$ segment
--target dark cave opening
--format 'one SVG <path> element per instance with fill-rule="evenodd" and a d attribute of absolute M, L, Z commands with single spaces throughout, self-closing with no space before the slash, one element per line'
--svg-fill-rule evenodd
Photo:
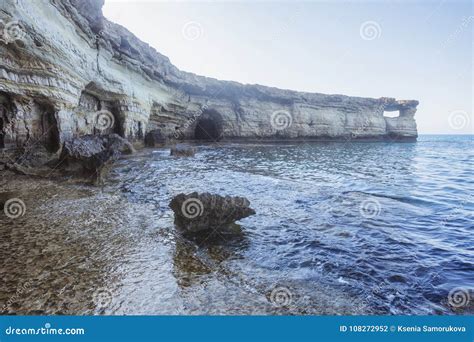
<path fill-rule="evenodd" d="M 196 126 L 195 131 L 194 137 L 196 140 L 200 140 L 215 141 L 219 140 L 220 134 L 219 129 L 217 124 L 213 119 L 209 118 L 201 118 L 203 119 L 199 120 Z"/>
<path fill-rule="evenodd" d="M 110 133 L 115 133 L 122 137 L 125 137 L 124 123 L 120 114 L 120 110 L 118 106 L 118 105 L 115 104 L 111 106 L 111 108 L 110 112 L 113 116 L 113 128 L 112 126 L 110 130 L 109 128 Z"/>
<path fill-rule="evenodd" d="M 4 142 L 4 122 L 2 117 L 0 117 L 0 149 L 3 149 L 5 147 Z"/>
<path fill-rule="evenodd" d="M 11 98 L 6 93 L 0 92 L 0 148 L 3 149 L 6 147 L 5 143 L 9 143 L 7 135 L 7 129 L 10 125 L 9 124 L 10 122 L 9 117 L 11 114 Z"/>
<path fill-rule="evenodd" d="M 60 147 L 60 140 L 57 120 L 54 114 L 54 109 L 48 108 L 45 112 L 42 117 L 42 128 L 44 139 L 43 144 L 46 149 L 50 152 L 56 152 Z"/>

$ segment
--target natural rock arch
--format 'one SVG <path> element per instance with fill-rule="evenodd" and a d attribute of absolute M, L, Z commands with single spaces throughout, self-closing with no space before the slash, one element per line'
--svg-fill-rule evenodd
<path fill-rule="evenodd" d="M 205 110 L 202 114 L 197 121 L 194 131 L 194 139 L 199 140 L 212 141 L 216 141 L 220 140 L 222 133 L 222 117 L 217 111 L 213 110 Z"/>
<path fill-rule="evenodd" d="M 383 116 L 386 118 L 396 118 L 400 116 L 400 111 L 398 110 L 394 111 L 384 111 Z"/>

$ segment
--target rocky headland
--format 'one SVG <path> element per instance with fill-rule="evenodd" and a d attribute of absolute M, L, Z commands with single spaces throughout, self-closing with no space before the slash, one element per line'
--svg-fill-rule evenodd
<path fill-rule="evenodd" d="M 123 27 L 105 19 L 102 13 L 103 0 L 47 0 L 43 1 L 3 0 L 0 5 L 0 144 L 3 163 L 15 161 L 17 157 L 42 149 L 37 155 L 61 155 L 66 142 L 85 136 L 115 133 L 133 143 L 135 147 L 189 140 L 265 140 L 391 139 L 414 140 L 418 136 L 414 117 L 418 101 L 389 98 L 366 98 L 301 92 L 213 79 L 178 70 L 168 59 Z M 387 111 L 399 111 L 399 116 L 390 118 L 383 115 Z"/>

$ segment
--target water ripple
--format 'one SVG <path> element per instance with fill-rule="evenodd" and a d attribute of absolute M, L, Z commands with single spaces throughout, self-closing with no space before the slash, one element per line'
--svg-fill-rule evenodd
<path fill-rule="evenodd" d="M 472 137 L 423 136 L 416 143 L 213 144 L 197 146 L 198 152 L 195 158 L 173 158 L 166 149 L 144 150 L 117 163 L 112 171 L 107 185 L 99 190 L 81 186 L 38 181 L 30 184 L 26 180 L 9 182 L 4 196 L 16 196 L 26 201 L 27 215 L 2 227 L 0 258 L 2 268 L 8 271 L 0 292 L 0 299 L 15 298 L 15 303 L 6 311 L 18 313 L 205 314 L 407 314 L 472 313 L 473 307 L 455 310 L 448 305 L 448 292 L 457 287 L 474 288 L 473 180 L 474 158 Z M 241 234 L 222 237 L 207 236 L 198 241 L 184 240 L 173 226 L 173 216 L 167 204 L 175 194 L 194 191 L 247 197 L 258 214 L 241 220 Z M 112 295 L 111 305 L 100 309 L 92 302 L 94 289 L 105 287 Z M 283 288 L 291 293 L 292 303 L 287 307 L 276 307 L 271 301 L 274 288 Z M 19 297 L 15 295 L 18 285 L 28 281 L 35 285 Z M 33 185 L 42 189 L 33 193 L 28 189 Z"/>

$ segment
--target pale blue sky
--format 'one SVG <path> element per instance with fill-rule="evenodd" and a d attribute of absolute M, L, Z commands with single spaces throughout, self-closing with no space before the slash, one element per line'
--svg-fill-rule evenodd
<path fill-rule="evenodd" d="M 474 20 L 471 1 L 375 1 L 249 2 L 145 1 L 105 0 L 104 15 L 111 20 L 122 25 L 165 55 L 180 69 L 215 78 L 305 91 L 371 97 L 395 97 L 399 99 L 416 99 L 420 101 L 416 117 L 420 133 L 473 133 L 473 28 Z M 360 29 L 368 25 L 367 32 Z"/>

